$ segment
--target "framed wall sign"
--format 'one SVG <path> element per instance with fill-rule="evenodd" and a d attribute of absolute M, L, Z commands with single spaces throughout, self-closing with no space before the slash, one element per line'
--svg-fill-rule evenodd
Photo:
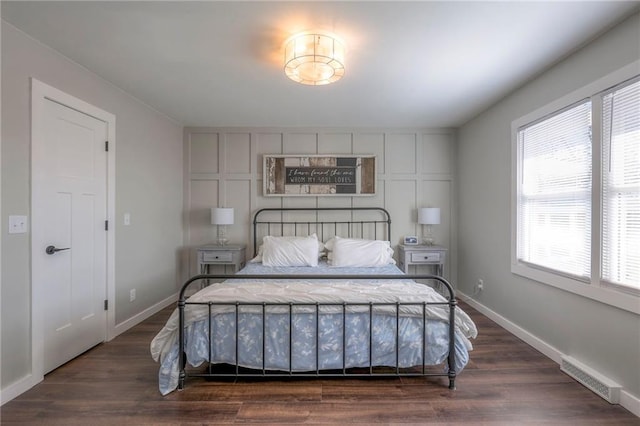
<path fill-rule="evenodd" d="M 376 186 L 375 155 L 340 155 L 264 155 L 263 195 L 268 196 L 358 196 L 375 195 Z"/>

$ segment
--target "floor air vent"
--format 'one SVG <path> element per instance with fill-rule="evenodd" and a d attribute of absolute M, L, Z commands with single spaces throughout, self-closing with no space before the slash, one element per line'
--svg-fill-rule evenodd
<path fill-rule="evenodd" d="M 612 404 L 618 404 L 621 386 L 581 363 L 570 357 L 564 356 L 561 360 L 561 370 Z"/>

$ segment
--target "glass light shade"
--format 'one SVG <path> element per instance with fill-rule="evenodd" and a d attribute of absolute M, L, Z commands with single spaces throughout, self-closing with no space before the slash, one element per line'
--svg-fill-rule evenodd
<path fill-rule="evenodd" d="M 302 33 L 294 35 L 285 41 L 284 52 L 285 73 L 291 79 L 302 84 L 311 85 L 325 85 L 339 80 L 344 74 L 345 70 L 344 66 L 345 50 L 344 44 L 334 36 L 316 32 L 314 33 Z"/>

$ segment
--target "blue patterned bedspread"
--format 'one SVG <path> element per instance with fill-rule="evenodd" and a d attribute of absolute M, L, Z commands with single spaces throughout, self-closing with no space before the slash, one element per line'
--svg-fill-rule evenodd
<path fill-rule="evenodd" d="M 212 363 L 229 363 L 251 368 L 277 370 L 308 371 L 373 366 L 398 366 L 402 368 L 423 365 L 446 365 L 448 350 L 448 306 L 427 307 L 427 326 L 423 327 L 422 301 L 446 301 L 428 286 L 407 280 L 342 281 L 329 283 L 325 280 L 311 280 L 304 282 L 294 279 L 275 282 L 241 279 L 240 277 L 223 283 L 213 284 L 192 296 L 188 301 L 211 300 L 234 303 L 238 301 L 288 303 L 290 298 L 297 302 L 354 302 L 417 303 L 402 309 L 397 324 L 395 306 L 374 309 L 371 322 L 368 306 L 347 309 L 345 320 L 341 307 L 328 306 L 320 307 L 316 316 L 315 306 L 296 307 L 291 310 L 291 323 L 289 305 L 266 307 L 265 342 L 263 342 L 263 317 L 261 304 L 240 308 L 236 326 L 235 306 L 216 308 L 211 316 L 215 339 L 209 339 L 208 311 L 203 306 L 187 306 L 185 347 L 188 363 L 196 367 L 209 360 L 209 349 Z M 160 361 L 159 391 L 164 395 L 174 390 L 178 383 L 177 312 L 174 312 L 163 329 L 150 345 L 153 358 Z M 257 263 L 251 263 L 238 274 L 317 274 L 321 275 L 354 274 L 378 275 L 403 274 L 395 265 L 375 268 L 336 268 L 327 266 L 274 268 Z M 469 317 L 458 307 L 456 314 L 455 370 L 459 373 L 468 362 L 471 345 L 468 339 L 477 335 L 475 326 Z M 343 360 L 343 327 L 345 331 L 345 360 Z M 236 361 L 236 327 L 238 339 L 238 352 Z M 396 328 L 398 328 L 398 349 L 396 352 Z M 293 343 L 289 342 L 290 322 Z"/>

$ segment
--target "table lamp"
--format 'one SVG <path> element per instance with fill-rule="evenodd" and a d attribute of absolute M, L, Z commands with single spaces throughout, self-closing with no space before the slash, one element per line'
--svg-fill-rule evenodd
<path fill-rule="evenodd" d="M 211 208 L 211 224 L 217 225 L 217 239 L 218 245 L 224 246 L 228 241 L 226 237 L 226 226 L 234 224 L 234 208 L 222 208 L 218 207 L 216 208 Z"/>
<path fill-rule="evenodd" d="M 418 211 L 418 223 L 426 226 L 426 232 L 424 232 L 423 241 L 424 244 L 430 246 L 434 244 L 434 238 L 432 234 L 432 225 L 440 224 L 440 208 L 419 208 Z"/>

